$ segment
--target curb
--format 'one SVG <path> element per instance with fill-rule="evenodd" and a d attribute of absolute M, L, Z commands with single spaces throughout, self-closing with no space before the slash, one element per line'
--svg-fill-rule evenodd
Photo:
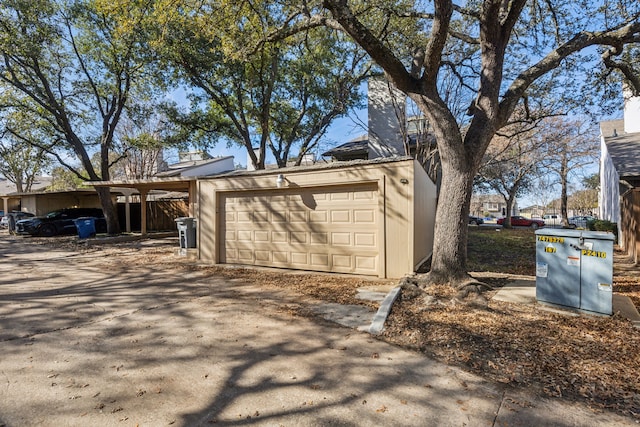
<path fill-rule="evenodd" d="M 373 319 L 371 324 L 367 330 L 370 334 L 377 335 L 381 333 L 384 327 L 384 324 L 389 314 L 393 304 L 399 295 L 401 289 L 399 286 L 392 289 L 387 295 L 384 299 L 379 308 Z"/>

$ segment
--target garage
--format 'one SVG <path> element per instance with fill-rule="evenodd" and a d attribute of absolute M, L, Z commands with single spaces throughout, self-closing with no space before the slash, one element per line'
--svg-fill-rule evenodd
<path fill-rule="evenodd" d="M 268 191 L 222 194 L 220 198 L 221 218 L 221 262 L 254 265 L 369 275 L 377 275 L 379 259 L 378 240 L 378 191 L 376 182 L 368 184 L 288 189 L 277 193 Z"/>
<path fill-rule="evenodd" d="M 215 264 L 249 265 L 324 272 L 347 273 L 385 278 L 398 278 L 412 272 L 431 256 L 436 203 L 436 188 L 420 164 L 410 158 L 393 158 L 367 161 L 338 162 L 308 166 L 255 171 L 240 170 L 213 177 L 198 178 L 196 204 L 198 257 L 200 261 Z"/>

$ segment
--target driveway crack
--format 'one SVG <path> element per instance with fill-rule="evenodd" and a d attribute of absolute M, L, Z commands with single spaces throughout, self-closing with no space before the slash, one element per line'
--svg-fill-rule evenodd
<path fill-rule="evenodd" d="M 495 415 L 492 423 L 492 427 L 495 427 L 497 420 L 504 402 L 505 401 L 506 391 L 503 391 L 502 394 L 499 405 L 495 413 Z"/>

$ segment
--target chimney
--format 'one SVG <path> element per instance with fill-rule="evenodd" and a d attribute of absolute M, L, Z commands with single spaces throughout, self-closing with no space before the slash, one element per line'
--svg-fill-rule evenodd
<path fill-rule="evenodd" d="M 636 133 L 640 132 L 640 97 L 633 97 L 630 89 L 626 87 L 623 89 L 624 101 L 624 131 L 627 133 Z"/>
<path fill-rule="evenodd" d="M 383 77 L 373 77 L 368 79 L 368 145 L 368 158 L 401 156 L 405 155 L 402 137 L 402 128 L 406 119 L 406 95 L 393 86 Z"/>
<path fill-rule="evenodd" d="M 247 165 L 246 170 L 249 171 L 254 171 L 256 170 L 256 166 L 253 162 L 249 153 L 248 151 L 247 153 Z M 256 157 L 259 161 L 259 156 L 260 152 L 259 148 L 253 147 L 252 149 Z"/>

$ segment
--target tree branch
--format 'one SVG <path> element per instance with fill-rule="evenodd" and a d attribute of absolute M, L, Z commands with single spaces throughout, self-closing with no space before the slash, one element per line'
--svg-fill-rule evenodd
<path fill-rule="evenodd" d="M 626 43 L 637 42 L 640 36 L 640 22 L 631 22 L 619 28 L 600 32 L 580 32 L 568 41 L 547 54 L 544 58 L 520 74 L 505 93 L 500 104 L 500 112 L 499 127 L 505 124 L 519 100 L 534 81 L 559 65 L 567 57 L 589 46 L 600 45 L 617 46 Z"/>
<path fill-rule="evenodd" d="M 434 4 L 435 6 L 435 15 L 432 24 L 431 33 L 425 55 L 425 62 L 422 83 L 430 82 L 435 87 L 437 79 L 437 74 L 441 64 L 442 52 L 446 43 L 451 18 L 453 9 L 452 4 L 450 0 L 436 0 Z"/>
<path fill-rule="evenodd" d="M 631 88 L 634 96 L 640 96 L 640 75 L 630 64 L 616 61 L 612 57 L 622 54 L 622 46 L 613 46 L 602 54 L 603 62 L 608 69 L 616 69 L 620 71 L 631 85 Z"/>
<path fill-rule="evenodd" d="M 385 45 L 365 26 L 358 20 L 349 7 L 346 0 L 324 0 L 323 7 L 329 10 L 342 27 L 344 31 L 348 34 L 370 55 L 373 60 L 386 70 L 388 74 L 393 76 L 394 82 L 399 89 L 405 92 L 417 92 L 418 80 L 414 78 L 409 74 L 400 60 L 396 58 L 392 51 Z"/>

